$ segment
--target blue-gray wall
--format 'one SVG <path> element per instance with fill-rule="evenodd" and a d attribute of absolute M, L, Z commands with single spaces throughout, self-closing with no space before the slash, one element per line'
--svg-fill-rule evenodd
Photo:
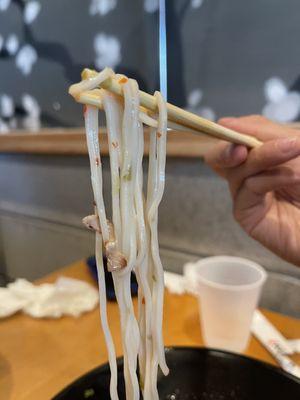
<path fill-rule="evenodd" d="M 7 77 L 0 83 L 0 94 L 10 95 L 14 105 L 13 113 L 3 121 L 9 126 L 17 123 L 19 127 L 28 126 L 27 115 L 36 118 L 37 110 L 35 106 L 24 104 L 23 96 L 26 92 L 35 99 L 40 108 L 41 124 L 53 126 L 82 126 L 82 119 L 78 107 L 67 93 L 68 85 L 80 79 L 81 70 L 87 66 L 99 69 L 108 66 L 137 79 L 142 88 L 151 92 L 158 89 L 158 50 L 157 43 L 158 23 L 157 0 L 50 0 L 39 0 L 40 9 L 32 23 L 25 23 L 26 1 L 11 0 L 7 9 L 0 11 L 0 38 L 3 42 L 0 52 L 0 75 Z M 300 4 L 299 0 L 167 0 L 169 100 L 181 106 L 187 106 L 197 113 L 216 118 L 226 115 L 237 115 L 263 112 L 265 106 L 275 99 L 264 90 L 271 77 L 278 77 L 287 92 L 300 90 L 300 60 L 299 49 L 300 26 L 299 22 Z M 300 104 L 299 98 L 292 98 L 291 102 L 282 96 L 283 105 L 293 107 L 297 111 L 284 116 L 290 121 L 299 118 Z M 37 57 L 29 64 L 20 56 L 28 44 Z M 11 34 L 16 36 L 18 43 L 13 53 L 8 53 L 7 46 Z M 99 3 L 109 8 L 92 8 Z M 25 63 L 28 67 L 26 75 L 24 68 Z M 279 117 L 275 111 L 274 118 Z"/>
<path fill-rule="evenodd" d="M 1 154 L 0 159 L 0 191 L 1 241 L 4 246 L 2 250 L 9 272 L 14 276 L 22 275 L 32 278 L 44 275 L 48 270 L 54 269 L 74 260 L 90 255 L 93 250 L 93 235 L 85 230 L 80 219 L 92 211 L 92 204 L 89 167 L 87 157 L 8 155 Z M 183 257 L 219 254 L 233 254 L 245 256 L 260 262 L 270 270 L 284 272 L 294 276 L 300 276 L 300 269 L 283 262 L 246 235 L 233 220 L 231 210 L 231 201 L 226 184 L 204 165 L 201 160 L 177 159 L 169 159 L 167 165 L 166 191 L 160 208 L 159 221 L 160 241 L 163 251 L 181 253 L 179 264 L 172 260 L 166 267 L 179 271 Z M 108 166 L 108 160 L 104 158 L 104 178 L 106 190 L 105 198 L 108 205 L 110 201 Z"/>

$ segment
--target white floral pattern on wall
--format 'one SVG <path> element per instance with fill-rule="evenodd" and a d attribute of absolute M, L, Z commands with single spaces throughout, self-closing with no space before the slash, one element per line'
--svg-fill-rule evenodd
<path fill-rule="evenodd" d="M 289 91 L 285 83 L 281 78 L 277 77 L 272 77 L 266 81 L 264 85 L 264 91 L 265 97 L 267 102 L 262 111 L 262 114 L 268 118 L 278 122 L 285 123 L 294 121 L 300 113 L 300 94 L 295 91 Z"/>
<path fill-rule="evenodd" d="M 0 96 L 0 134 L 3 133 L 7 133 L 12 129 L 16 128 L 16 118 L 14 118 L 14 105 L 13 100 L 9 95 L 5 94 L 1 95 Z"/>
<path fill-rule="evenodd" d="M 157 11 L 159 8 L 159 0 L 144 0 L 144 10 L 149 13 L 153 13 Z M 204 0 L 187 0 L 190 1 L 190 6 L 195 9 L 196 8 L 198 8 L 203 4 Z M 166 5 L 167 7 L 167 2 Z"/>
<path fill-rule="evenodd" d="M 90 6 L 89 8 L 89 12 L 91 16 L 97 15 L 104 16 L 116 8 L 117 4 L 117 0 L 91 0 Z"/>
<path fill-rule="evenodd" d="M 94 48 L 96 55 L 95 61 L 95 65 L 98 69 L 102 69 L 107 66 L 113 68 L 114 68 L 120 63 L 121 59 L 121 45 L 119 40 L 115 36 L 109 35 L 102 33 L 100 33 L 95 36 L 94 41 Z"/>
<path fill-rule="evenodd" d="M 40 120 L 41 112 L 40 107 L 37 100 L 31 95 L 26 93 L 21 96 L 21 105 L 24 115 L 18 125 L 17 119 L 15 116 L 15 105 L 12 97 L 5 93 L 0 95 L 0 133 L 8 133 L 12 129 L 16 129 L 17 127 L 36 132 L 41 128 L 41 118 Z"/>
<path fill-rule="evenodd" d="M 40 107 L 37 100 L 32 96 L 29 94 L 24 94 L 21 99 L 22 105 L 26 113 L 26 115 L 23 121 L 24 128 L 29 130 L 32 131 L 37 131 L 39 130 L 41 126 L 40 117 L 41 112 Z"/>
<path fill-rule="evenodd" d="M 211 107 L 206 106 L 202 106 L 202 100 L 204 95 L 202 90 L 199 88 L 195 88 L 189 93 L 187 101 L 188 101 L 187 109 L 191 112 L 192 112 L 212 121 L 216 121 L 216 115 L 214 111 Z"/>
<path fill-rule="evenodd" d="M 159 6 L 159 0 L 144 0 L 144 8 L 146 12 L 151 13 L 156 12 L 158 10 Z"/>
<path fill-rule="evenodd" d="M 28 44 L 25 44 L 20 50 L 17 55 L 16 58 L 16 64 L 17 68 L 21 71 L 21 73 L 25 75 L 29 75 L 31 73 L 33 66 L 36 62 L 38 58 L 35 48 Z"/>
<path fill-rule="evenodd" d="M 66 93 L 66 87 L 79 78 L 81 70 L 86 66 L 99 69 L 109 66 L 120 72 L 137 78 L 143 89 L 151 92 L 158 87 L 157 37 L 159 0 L 141 0 L 137 2 L 116 0 L 94 0 L 76 1 L 76 6 L 67 10 L 69 0 L 62 0 L 54 2 L 43 0 L 0 0 L 0 72 L 5 75 L 9 70 L 9 79 L 3 81 L 0 94 L 0 131 L 23 127 L 35 129 L 42 123 L 46 126 L 79 126 L 83 123 L 75 105 Z M 203 0 L 166 0 L 167 15 L 172 23 L 168 24 L 169 56 L 169 101 L 214 121 L 223 115 L 238 115 L 261 112 L 272 119 L 284 122 L 300 119 L 300 78 L 295 41 L 291 41 L 288 32 L 284 35 L 284 24 L 297 33 L 298 23 L 286 18 L 281 28 L 271 22 L 280 13 L 269 7 L 256 0 L 256 7 L 270 15 L 270 33 L 284 38 L 279 51 L 262 52 L 268 45 L 267 39 L 256 28 L 251 31 L 251 44 L 265 59 L 257 68 L 255 57 L 245 50 L 244 57 L 237 60 L 234 55 L 244 51 L 244 47 L 235 42 L 228 48 L 228 38 L 232 38 L 240 30 L 248 31 L 257 21 L 257 9 L 253 6 L 247 15 L 247 28 L 241 25 L 240 13 L 244 15 L 244 7 L 239 0 L 231 0 L 233 9 L 229 10 L 220 2 L 210 2 Z M 48 96 L 41 96 L 39 79 L 42 75 L 52 78 L 42 81 Z M 28 94 L 36 103 L 35 111 L 28 111 Z M 296 7 L 294 0 L 285 0 L 289 7 L 300 11 L 300 3 Z M 27 94 L 24 100 L 19 91 L 21 86 Z M 273 76 L 265 82 L 264 93 L 261 84 L 267 77 Z M 63 25 L 67 17 L 69 26 Z M 290 65 L 285 64 L 287 59 L 291 60 Z M 13 87 L 16 80 L 19 88 Z M 231 25 L 225 22 L 232 19 Z M 276 79 L 276 75 L 285 77 Z"/>
<path fill-rule="evenodd" d="M 39 129 L 41 125 L 40 116 L 40 108 L 36 99 L 32 96 L 28 94 L 23 94 L 19 100 L 22 103 L 15 106 L 13 98 L 9 95 L 4 93 L 0 95 L 0 133 L 4 133 L 8 132 L 12 129 L 23 128 L 35 131 Z M 6 37 L 0 36 L 0 52 L 4 50 L 7 57 L 11 58 L 15 63 L 16 68 L 24 77 L 28 77 L 32 72 L 34 65 L 38 59 L 38 55 L 36 49 L 29 43 L 25 43 L 18 37 L 16 33 L 9 33 Z M 19 7 L 24 25 L 31 25 L 39 15 L 41 8 L 40 2 L 35 0 L 22 0 L 14 3 Z M 0 12 L 6 12 L 13 1 L 7 0 L 0 0 Z M 22 117 L 18 121 L 15 114 L 17 107 L 21 112 Z"/>
<path fill-rule="evenodd" d="M 11 0 L 0 0 L 0 11 L 6 11 L 8 8 L 11 2 Z"/>
<path fill-rule="evenodd" d="M 192 8 L 197 8 L 201 7 L 204 1 L 205 0 L 191 0 L 191 4 Z"/>
<path fill-rule="evenodd" d="M 7 51 L 10 55 L 15 55 L 17 52 L 19 48 L 19 40 L 16 34 L 10 34 L 6 40 L 5 45 L 5 47 Z"/>
<path fill-rule="evenodd" d="M 12 97 L 6 94 L 4 94 L 0 96 L 0 115 L 3 117 L 7 118 L 11 118 L 14 114 L 14 103 Z"/>
<path fill-rule="evenodd" d="M 41 4 L 37 1 L 28 1 L 27 3 L 26 1 L 24 12 L 24 22 L 27 24 L 31 24 L 37 17 L 41 9 Z"/>

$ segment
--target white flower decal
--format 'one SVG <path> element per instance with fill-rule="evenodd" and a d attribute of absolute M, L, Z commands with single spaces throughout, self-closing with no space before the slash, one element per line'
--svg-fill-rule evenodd
<path fill-rule="evenodd" d="M 144 7 L 145 11 L 149 13 L 153 13 L 157 11 L 159 8 L 159 0 L 144 0 Z M 193 8 L 197 8 L 201 7 L 204 1 L 205 0 L 191 0 L 190 5 Z"/>
<path fill-rule="evenodd" d="M 102 69 L 107 66 L 113 68 L 117 66 L 121 60 L 121 46 L 119 41 L 116 37 L 104 34 L 105 33 L 100 33 L 95 36 L 94 41 L 94 48 L 96 55 L 95 64 L 98 69 Z"/>
<path fill-rule="evenodd" d="M 0 0 L 0 11 L 6 11 L 8 8 L 11 2 L 11 0 Z"/>
<path fill-rule="evenodd" d="M 8 125 L 0 118 L 0 134 L 8 133 L 10 130 Z"/>
<path fill-rule="evenodd" d="M 188 110 L 205 118 L 213 121 L 216 120 L 216 115 L 213 109 L 209 107 L 205 106 L 201 106 L 200 104 L 202 101 L 203 96 L 203 92 L 200 88 L 196 88 L 191 91 L 188 96 L 187 103 L 188 101 L 187 108 Z"/>
<path fill-rule="evenodd" d="M 37 131 L 41 128 L 40 113 L 41 113 L 39 104 L 35 98 L 28 94 L 24 94 L 21 100 L 23 107 L 27 114 L 23 121 L 24 128 L 33 131 Z"/>
<path fill-rule="evenodd" d="M 264 87 L 264 93 L 267 101 L 270 102 L 277 102 L 283 99 L 286 95 L 288 92 L 287 88 L 285 84 L 280 78 L 276 77 L 272 77 L 265 82 Z"/>
<path fill-rule="evenodd" d="M 37 118 L 30 116 L 25 116 L 23 120 L 23 127 L 27 130 L 34 132 L 35 132 L 39 131 L 41 127 L 41 123 L 39 118 Z"/>
<path fill-rule="evenodd" d="M 41 8 L 41 4 L 37 1 L 30 1 L 26 3 L 24 11 L 24 20 L 26 24 L 30 24 L 35 20 L 39 13 Z"/>
<path fill-rule="evenodd" d="M 262 114 L 268 118 L 274 120 L 278 122 L 285 123 L 294 121 L 298 116 L 300 112 L 300 95 L 298 92 L 294 91 L 289 92 L 287 87 L 283 80 L 277 77 L 272 77 L 265 82 L 264 87 L 264 92 L 267 102 L 262 111 Z"/>
<path fill-rule="evenodd" d="M 201 101 L 202 100 L 203 94 L 202 90 L 198 88 L 199 89 L 193 89 L 188 96 L 188 105 L 193 108 L 197 106 Z"/>
<path fill-rule="evenodd" d="M 144 7 L 145 11 L 149 13 L 153 13 L 158 10 L 159 6 L 159 0 L 144 0 Z"/>
<path fill-rule="evenodd" d="M 18 53 L 16 57 L 16 65 L 19 70 L 25 75 L 29 75 L 31 73 L 33 66 L 37 60 L 38 58 L 36 50 L 30 45 L 28 44 L 22 47 Z"/>
<path fill-rule="evenodd" d="M 18 50 L 19 46 L 19 42 L 18 38 L 15 34 L 11 34 L 7 39 L 5 45 L 6 49 L 10 55 L 15 55 Z"/>
<path fill-rule="evenodd" d="M 52 106 L 55 111 L 60 111 L 61 109 L 61 105 L 59 101 L 54 101 L 52 104 Z"/>
<path fill-rule="evenodd" d="M 38 117 L 40 116 L 40 107 L 36 99 L 30 95 L 26 93 L 22 96 L 21 102 L 24 109 L 27 113 L 27 114 L 31 116 Z"/>
<path fill-rule="evenodd" d="M 12 130 L 18 127 L 24 128 L 31 131 L 38 131 L 41 126 L 40 114 L 41 114 L 40 106 L 35 98 L 28 94 L 22 95 L 21 100 L 21 105 L 25 112 L 25 116 L 21 120 L 19 125 L 17 119 L 15 116 L 15 106 L 12 98 L 6 94 L 2 94 L 0 97 L 0 133 L 7 133 Z"/>
<path fill-rule="evenodd" d="M 197 8 L 201 7 L 204 1 L 205 0 L 191 0 L 191 5 L 193 8 Z"/>
<path fill-rule="evenodd" d="M 117 4 L 117 0 L 91 0 L 89 11 L 90 15 L 94 15 L 93 16 L 98 14 L 102 16 L 106 15 L 107 14 L 115 8 Z"/>
<path fill-rule="evenodd" d="M 199 115 L 204 118 L 209 120 L 214 121 L 216 120 L 216 115 L 213 109 L 209 107 L 203 107 L 198 110 Z"/>
<path fill-rule="evenodd" d="M 13 116 L 14 114 L 14 106 L 13 99 L 9 96 L 6 94 L 2 94 L 4 95 L 0 96 L 0 115 L 3 117 L 9 118 Z"/>

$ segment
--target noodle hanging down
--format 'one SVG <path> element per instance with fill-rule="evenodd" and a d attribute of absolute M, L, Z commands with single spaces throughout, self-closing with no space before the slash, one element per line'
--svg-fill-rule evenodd
<path fill-rule="evenodd" d="M 111 222 L 107 220 L 103 196 L 101 156 L 98 135 L 98 108 L 91 106 L 85 107 L 85 124 L 91 173 L 91 179 L 95 202 L 95 214 L 85 218 L 83 223 L 96 231 L 96 258 L 99 282 L 100 316 L 107 348 L 111 373 L 110 394 L 112 400 L 118 400 L 117 385 L 117 365 L 114 345 L 107 318 L 106 297 L 102 248 L 103 243 L 107 259 L 108 270 L 112 273 L 113 281 L 120 314 L 121 332 L 124 357 L 124 371 L 126 400 L 138 400 L 142 391 L 144 400 L 158 400 L 157 381 L 158 366 L 166 376 L 169 371 L 166 364 L 162 332 L 164 282 L 163 267 L 160 259 L 157 228 L 158 220 L 158 208 L 164 192 L 165 178 L 167 123 L 167 114 L 166 103 L 159 92 L 155 92 L 158 108 L 158 129 L 151 129 L 150 138 L 148 181 L 144 196 L 143 183 L 143 172 L 144 134 L 140 106 L 139 89 L 136 81 L 114 73 L 110 68 L 97 73 L 91 71 L 83 73 L 84 80 L 70 87 L 70 92 L 77 100 L 87 90 L 99 97 L 106 116 L 111 178 L 112 212 Z M 123 99 L 103 89 L 99 89 L 99 85 L 108 78 L 115 79 L 122 84 Z M 131 272 L 135 272 L 138 284 L 138 316 L 135 316 L 131 295 Z M 137 362 L 139 366 L 139 381 L 137 374 Z"/>

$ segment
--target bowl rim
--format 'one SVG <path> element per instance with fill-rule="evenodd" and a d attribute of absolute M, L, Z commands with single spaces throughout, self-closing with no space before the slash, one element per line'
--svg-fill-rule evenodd
<path fill-rule="evenodd" d="M 211 348 L 202 346 L 165 346 L 165 352 L 168 353 L 168 352 L 192 350 L 196 352 L 203 353 L 208 355 L 212 353 L 216 353 L 220 355 L 224 358 L 233 358 L 242 360 L 245 362 L 249 362 L 253 365 L 265 368 L 290 380 L 300 385 L 300 379 L 293 375 L 285 371 L 279 367 L 253 357 L 246 355 L 223 350 L 215 348 Z M 88 371 L 81 376 L 70 383 L 52 398 L 51 400 L 61 400 L 66 393 L 73 388 L 74 385 L 79 385 L 89 376 L 109 371 L 109 364 L 105 363 Z M 117 358 L 117 368 L 122 367 L 123 361 L 123 357 L 121 356 Z"/>

